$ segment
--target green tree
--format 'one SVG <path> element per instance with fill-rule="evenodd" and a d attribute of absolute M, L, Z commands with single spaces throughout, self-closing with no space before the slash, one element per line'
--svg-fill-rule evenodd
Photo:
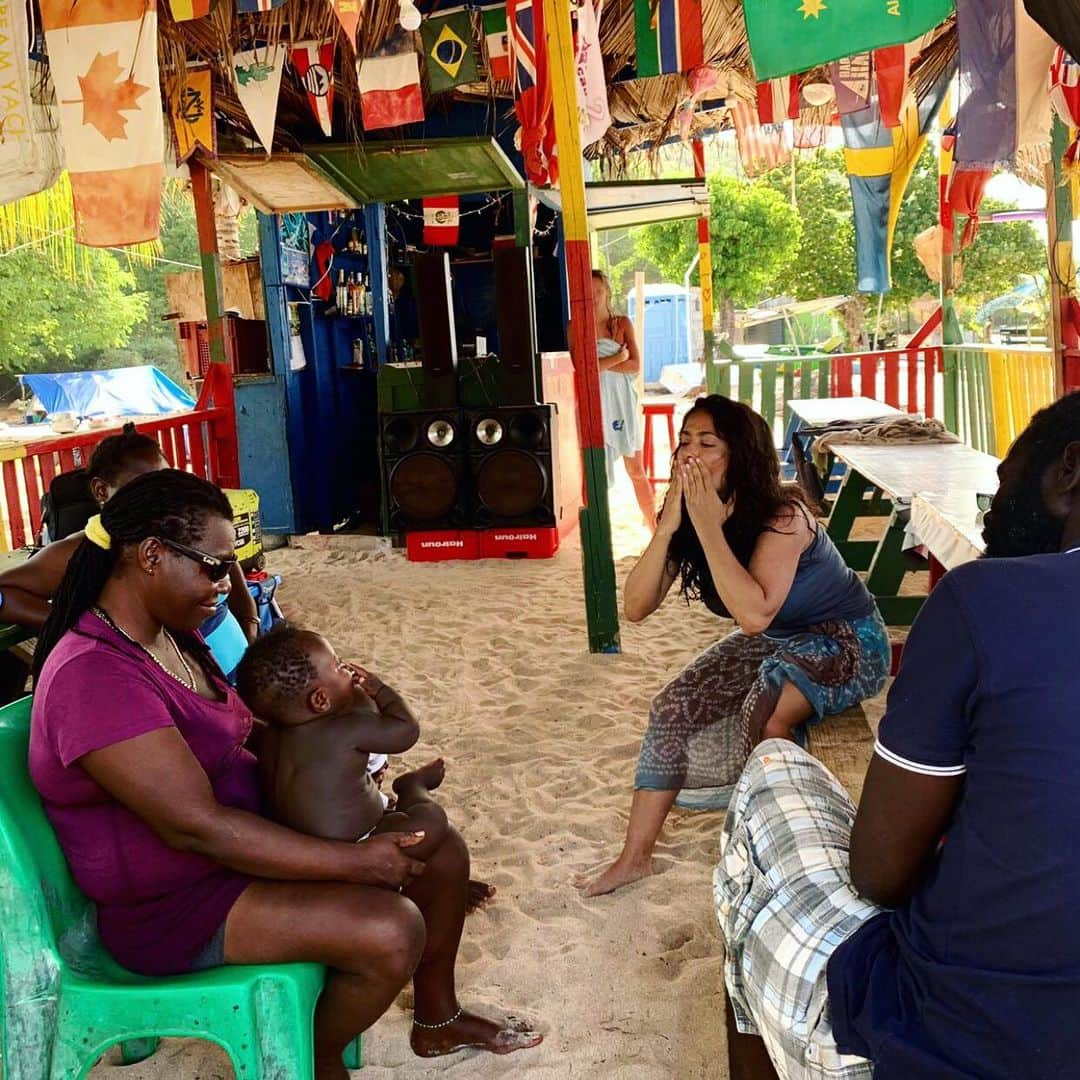
<path fill-rule="evenodd" d="M 88 353 L 127 345 L 133 327 L 146 318 L 147 296 L 137 291 L 135 277 L 109 252 L 94 250 L 89 253 L 92 283 L 74 283 L 62 275 L 35 251 L 25 249 L 0 256 L 0 367 L 9 372 L 78 369 L 78 360 Z"/>
<path fill-rule="evenodd" d="M 797 256 L 802 229 L 800 217 L 789 201 L 766 185 L 745 183 L 731 176 L 717 173 L 708 178 L 711 214 L 710 229 L 714 295 L 724 329 L 731 330 L 735 304 L 752 304 L 768 294 L 781 274 Z M 639 232 L 639 252 L 654 263 L 669 281 L 680 282 L 697 250 L 696 220 L 685 219 L 645 226 Z"/>

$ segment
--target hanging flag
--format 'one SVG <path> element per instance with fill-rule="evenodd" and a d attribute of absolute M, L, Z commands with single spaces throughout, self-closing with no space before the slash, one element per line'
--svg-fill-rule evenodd
<path fill-rule="evenodd" d="M 791 157 L 791 140 L 785 124 L 761 125 L 756 106 L 740 99 L 731 108 L 732 118 L 736 133 L 740 159 L 744 171 L 748 177 L 753 177 L 787 164 Z"/>
<path fill-rule="evenodd" d="M 333 9 L 344 31 L 350 45 L 355 51 L 357 32 L 360 20 L 364 12 L 363 0 L 331 0 Z"/>
<path fill-rule="evenodd" d="M 957 25 L 961 95 L 957 116 L 956 162 L 982 169 L 1012 166 L 1018 159 L 1045 160 L 1050 130 L 1050 109 L 1045 80 L 1055 47 L 1053 41 L 1026 13 L 1020 0 L 957 0 Z"/>
<path fill-rule="evenodd" d="M 761 125 L 781 124 L 785 119 L 797 119 L 799 115 L 799 81 L 796 75 L 757 83 L 757 101 L 758 115 Z"/>
<path fill-rule="evenodd" d="M 275 9 L 284 4 L 286 0 L 236 0 L 237 11 L 241 13 L 252 13 L 263 12 Z"/>
<path fill-rule="evenodd" d="M 1028 15 L 1034 20 L 1071 56 L 1080 56 L 1080 10 L 1074 4 L 1064 3 L 1060 0 L 1025 0 L 1025 7 Z"/>
<path fill-rule="evenodd" d="M 577 31 L 575 41 L 576 56 L 577 98 L 581 130 L 581 143 L 584 148 L 602 138 L 611 125 L 606 79 L 599 39 L 599 19 L 602 0 L 598 0 L 598 6 L 594 7 L 593 0 L 582 0 L 577 10 Z"/>
<path fill-rule="evenodd" d="M 921 104 L 909 93 L 899 126 L 890 130 L 883 123 L 875 96 L 866 110 L 841 117 L 845 147 L 845 160 L 853 201 L 855 220 L 857 290 L 866 293 L 883 293 L 891 290 L 891 253 L 893 237 L 905 190 L 926 142 L 927 134 L 944 98 L 953 70 L 951 64 L 941 75 Z"/>
<path fill-rule="evenodd" d="M 323 135 L 332 136 L 332 127 L 334 92 L 334 61 L 336 44 L 333 38 L 322 41 L 310 40 L 294 44 L 291 54 L 291 62 L 306 91 L 309 105 L 320 125 Z"/>
<path fill-rule="evenodd" d="M 74 200 L 76 241 L 91 246 L 125 246 L 158 237 L 165 137 L 160 97 L 157 51 L 157 18 L 154 0 L 42 0 L 40 6 Z"/>
<path fill-rule="evenodd" d="M 238 99 L 245 110 L 255 132 L 267 153 L 271 153 L 282 74 L 286 56 L 286 45 L 280 44 L 273 49 L 248 50 L 235 53 L 232 60 Z"/>
<path fill-rule="evenodd" d="M 1049 74 L 1049 86 L 1051 106 L 1073 136 L 1080 123 L 1080 65 L 1062 47 L 1056 47 Z M 1080 141 L 1072 137 L 1063 159 L 1065 174 L 1071 176 L 1080 171 Z"/>
<path fill-rule="evenodd" d="M 953 0 L 876 0 L 872 3 L 862 0 L 791 0 L 744 0 L 744 12 L 754 69 L 759 80 L 805 71 L 816 66 L 869 50 L 910 41 L 943 22 L 953 12 Z"/>
<path fill-rule="evenodd" d="M 515 111 L 521 126 L 520 142 L 527 178 L 536 185 L 557 183 L 557 168 L 554 126 L 552 112 L 552 92 L 547 60 L 547 48 L 543 19 L 543 0 L 509 0 L 507 10 L 515 99 Z"/>
<path fill-rule="evenodd" d="M 836 94 L 837 111 L 841 116 L 865 109 L 869 104 L 872 86 L 872 68 L 871 55 L 868 51 L 833 62 L 830 66 L 830 78 Z"/>
<path fill-rule="evenodd" d="M 216 0 L 169 0 L 169 7 L 174 21 L 179 22 L 187 21 L 208 16 L 216 4 Z"/>
<path fill-rule="evenodd" d="M 503 2 L 493 6 L 484 8 L 482 12 L 482 22 L 488 59 L 488 69 L 490 77 L 497 81 L 510 81 L 511 75 L 506 6 Z"/>
<path fill-rule="evenodd" d="M 891 129 L 900 125 L 908 81 L 908 63 L 905 45 L 895 45 L 875 50 L 873 57 L 873 61 L 878 103 L 883 123 Z"/>
<path fill-rule="evenodd" d="M 196 150 L 200 148 L 212 157 L 216 157 L 216 131 L 213 113 L 212 82 L 211 72 L 209 66 L 192 66 L 188 65 L 182 85 L 178 79 L 169 80 L 167 87 L 168 108 L 174 135 L 178 164 L 184 164 Z"/>
<path fill-rule="evenodd" d="M 45 105 L 36 102 L 33 91 L 39 76 L 32 70 L 29 55 L 29 28 L 26 5 L 18 3 L 0 4 L 0 71 L 4 72 L 2 95 L 4 114 L 0 121 L 0 203 L 7 203 L 42 191 L 52 186 L 60 176 L 63 159 L 55 119 Z"/>
<path fill-rule="evenodd" d="M 421 26 L 421 34 L 430 89 L 432 93 L 441 93 L 460 85 L 476 82 L 479 77 L 473 42 L 472 18 L 469 12 L 463 10 L 447 15 L 426 18 Z"/>
<path fill-rule="evenodd" d="M 409 47 L 400 52 L 367 57 L 357 62 L 362 119 L 365 132 L 424 121 L 424 114 L 417 54 Z"/>
<path fill-rule="evenodd" d="M 634 0 L 636 60 L 637 74 L 641 77 L 687 72 L 704 63 L 701 0 Z"/>
<path fill-rule="evenodd" d="M 457 195 L 446 195 L 422 199 L 424 224 L 423 235 L 423 242 L 430 246 L 454 246 L 458 243 L 460 214 L 459 207 L 459 199 Z"/>

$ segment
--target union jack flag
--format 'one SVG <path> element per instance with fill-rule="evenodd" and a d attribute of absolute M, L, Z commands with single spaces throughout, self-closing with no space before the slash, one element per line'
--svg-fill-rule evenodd
<path fill-rule="evenodd" d="M 536 33 L 536 23 L 534 9 L 532 0 L 509 0 L 507 7 L 508 21 L 510 33 L 510 49 L 513 65 L 515 97 L 520 97 L 523 92 L 536 86 L 537 82 Z"/>
<path fill-rule="evenodd" d="M 547 65 L 547 56 L 543 22 L 542 0 L 507 0 L 507 18 L 516 113 L 521 126 L 521 149 L 528 179 L 537 184 L 555 183 L 557 172 L 551 86 Z"/>

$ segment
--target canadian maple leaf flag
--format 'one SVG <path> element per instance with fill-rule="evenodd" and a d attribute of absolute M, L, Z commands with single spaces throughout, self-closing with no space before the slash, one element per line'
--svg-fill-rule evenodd
<path fill-rule="evenodd" d="M 93 247 L 122 246 L 155 239 L 159 232 L 164 136 L 157 54 L 157 19 L 154 0 L 43 0 L 40 6 L 74 200 L 76 241 Z"/>

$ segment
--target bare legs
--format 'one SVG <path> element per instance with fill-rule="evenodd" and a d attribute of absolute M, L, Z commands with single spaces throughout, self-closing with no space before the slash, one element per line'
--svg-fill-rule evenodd
<path fill-rule="evenodd" d="M 650 530 L 655 533 L 657 525 L 656 498 L 654 490 L 645 473 L 642 453 L 637 451 L 636 455 L 623 457 L 624 464 L 633 486 L 636 498 L 646 523 Z"/>

